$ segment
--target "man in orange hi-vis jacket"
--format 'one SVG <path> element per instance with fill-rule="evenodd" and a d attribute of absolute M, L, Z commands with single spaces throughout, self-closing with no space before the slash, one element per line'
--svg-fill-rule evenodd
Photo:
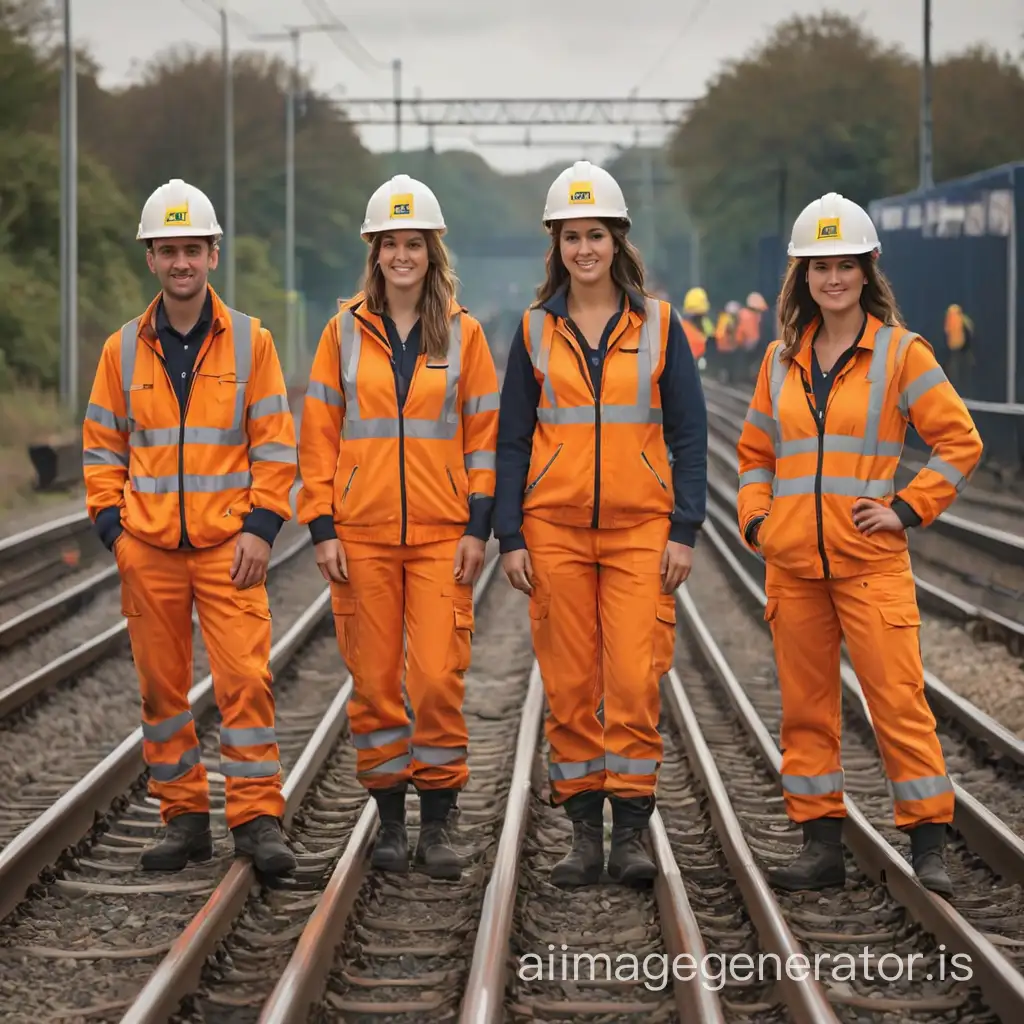
<path fill-rule="evenodd" d="M 953 818 L 954 794 L 925 694 L 915 586 L 905 529 L 930 524 L 957 498 L 980 459 L 982 443 L 969 412 L 939 366 L 928 343 L 901 324 L 891 287 L 875 262 L 881 249 L 874 223 L 860 206 L 833 192 L 809 204 L 794 223 L 789 251 L 792 258 L 777 305 L 783 336 L 768 347 L 738 445 L 739 479 L 738 514 L 741 535 L 765 560 L 766 617 L 773 634 L 782 700 L 782 786 L 789 817 L 803 825 L 805 845 L 794 861 L 771 872 L 770 881 L 781 889 L 815 889 L 844 884 L 845 870 L 841 839 L 845 811 L 840 729 L 841 715 L 840 646 L 844 639 L 865 694 L 893 795 L 895 824 L 909 833 L 914 870 L 923 886 L 947 896 L 954 890 L 941 858 L 947 825 Z M 909 422 L 933 451 L 928 462 L 898 494 L 893 481 Z"/>
<path fill-rule="evenodd" d="M 144 756 L 167 829 L 165 838 L 141 855 L 144 870 L 175 870 L 212 856 L 208 786 L 188 697 L 192 682 L 192 608 L 197 606 L 221 716 L 220 771 L 226 779 L 226 815 L 237 853 L 250 856 L 259 872 L 272 875 L 292 871 L 296 862 L 279 828 L 283 804 L 270 670 L 271 620 L 265 581 L 272 543 L 291 511 L 289 497 L 296 471 L 295 435 L 280 364 L 270 334 L 257 320 L 227 307 L 208 284 L 208 273 L 216 267 L 221 230 L 208 197 L 178 178 L 158 188 L 144 206 L 138 233 L 162 290 L 146 310 L 105 341 L 82 430 L 87 509 L 104 544 L 113 551 L 122 579 L 122 603 L 140 681 Z"/>

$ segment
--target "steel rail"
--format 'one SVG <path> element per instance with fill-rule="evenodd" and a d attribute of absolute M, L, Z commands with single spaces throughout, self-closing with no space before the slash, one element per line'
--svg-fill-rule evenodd
<path fill-rule="evenodd" d="M 91 522 L 86 511 L 82 510 L 37 525 L 0 540 L 0 567 L 53 541 L 75 535 L 90 530 Z"/>
<path fill-rule="evenodd" d="M 118 796 L 133 786 L 146 771 L 142 753 L 142 730 L 140 725 L 114 749 L 14 838 L 0 853 L 0 921 L 13 911 L 43 870 L 58 859 L 65 849 L 78 843 L 94 825 L 96 815 L 104 813 Z M 301 643 L 316 625 L 322 612 L 311 606 L 271 649 L 271 670 L 276 673 L 289 659 L 292 648 Z M 208 674 L 189 691 L 189 701 L 196 720 L 215 706 L 212 674 Z M 64 657 L 67 665 L 75 654 L 96 645 L 85 664 L 95 662 L 102 654 L 102 644 L 110 645 L 118 630 L 128 631 L 126 623 L 122 622 Z M 291 558 L 310 543 L 307 535 L 273 557 L 268 568 L 272 570 Z M 54 682 L 44 680 L 35 672 L 34 690 L 33 695 Z"/>
<path fill-rule="evenodd" d="M 1016 1020 L 1024 1011 L 1024 978 L 995 946 L 944 900 L 921 885 L 909 864 L 873 827 L 848 792 L 844 797 L 847 813 L 844 840 L 850 847 L 860 867 L 877 883 L 884 886 L 922 927 L 954 951 L 969 955 L 973 974 L 991 1008 L 1004 1020 Z M 781 754 L 763 721 L 754 709 L 700 615 L 685 583 L 677 592 L 677 602 L 686 625 L 718 679 L 742 725 L 768 767 L 779 777 L 781 770 Z M 710 537 L 718 535 L 714 525 L 706 522 L 704 532 Z"/>
<path fill-rule="evenodd" d="M 155 1024 L 167 1021 L 175 1012 L 181 1001 L 194 991 L 200 980 L 207 957 L 214 952 L 245 905 L 256 876 L 252 862 L 246 857 L 236 857 L 207 901 L 180 934 L 121 1019 L 121 1024 Z M 283 785 L 284 806 L 283 825 L 288 828 L 347 724 L 347 706 L 353 690 L 353 677 L 349 673 Z M 344 862 L 348 871 L 344 894 L 354 899 L 362 882 L 370 840 L 376 834 L 377 816 L 375 800 L 368 799 L 347 848 L 332 876 L 332 884 Z M 500 559 L 494 556 L 485 566 L 474 588 L 474 602 L 482 600 Z M 325 610 L 330 608 L 330 590 L 320 600 Z M 341 919 L 342 927 L 348 912 L 346 908 Z"/>

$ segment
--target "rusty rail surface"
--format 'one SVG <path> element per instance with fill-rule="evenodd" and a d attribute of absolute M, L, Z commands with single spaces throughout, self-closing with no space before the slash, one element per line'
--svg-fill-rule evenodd
<path fill-rule="evenodd" d="M 114 749 L 9 843 L 0 853 L 0 920 L 12 912 L 41 872 L 58 859 L 63 851 L 79 842 L 95 824 L 95 816 L 104 812 L 119 795 L 133 786 L 146 770 L 142 752 L 142 730 L 140 725 Z M 7 696 L 12 688 L 0 694 L 0 701 L 16 699 L 23 703 L 39 692 L 96 661 L 128 630 L 124 621 L 56 660 L 62 664 L 60 677 L 46 675 L 46 667 L 16 685 L 24 689 L 14 697 Z M 275 674 L 290 660 L 291 654 L 314 628 L 324 613 L 323 598 L 319 603 L 311 606 L 274 646 L 271 652 L 271 669 Z M 196 720 L 215 706 L 212 675 L 208 674 L 189 691 L 189 701 Z M 275 568 L 293 557 L 311 543 L 307 534 L 272 558 L 269 568 Z"/>
<path fill-rule="evenodd" d="M 875 881 L 884 886 L 921 926 L 955 952 L 966 954 L 971 960 L 973 975 L 990 1007 L 1004 1020 L 1016 1020 L 1024 1011 L 1024 978 L 993 944 L 940 897 L 926 890 L 917 879 L 910 864 L 875 830 L 848 792 L 844 798 L 848 815 L 844 837 L 862 870 Z M 754 708 L 704 622 L 684 584 L 677 592 L 677 602 L 687 627 L 719 681 L 740 721 L 762 758 L 777 777 L 781 773 L 781 754 L 764 723 Z M 717 537 L 716 528 L 708 522 L 704 528 L 709 537 Z"/>
<path fill-rule="evenodd" d="M 243 908 L 256 877 L 251 860 L 238 856 L 203 907 L 183 930 L 122 1018 L 122 1024 L 155 1024 L 169 1020 L 181 1002 L 196 989 L 207 957 L 213 953 Z M 324 923 L 315 951 L 322 973 L 303 975 L 296 994 L 303 998 L 310 990 L 314 979 L 326 978 L 330 960 L 366 871 L 366 856 L 376 832 L 377 816 L 375 800 L 368 799 L 355 829 L 306 930 L 312 927 L 315 918 Z M 318 774 L 347 725 L 347 707 L 354 681 L 349 673 L 282 787 L 285 801 L 284 826 L 287 830 Z M 480 601 L 493 577 L 499 560 L 496 556 L 486 564 L 474 588 L 474 602 Z M 327 907 L 328 893 L 334 902 Z"/>

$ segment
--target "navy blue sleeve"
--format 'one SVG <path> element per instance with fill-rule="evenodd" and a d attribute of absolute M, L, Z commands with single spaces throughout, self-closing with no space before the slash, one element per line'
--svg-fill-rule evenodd
<path fill-rule="evenodd" d="M 463 535 L 474 537 L 485 542 L 489 539 L 493 513 L 494 499 L 488 496 L 474 498 L 469 504 L 469 519 Z"/>
<path fill-rule="evenodd" d="M 493 530 L 502 553 L 525 548 L 526 544 L 521 532 L 523 499 L 532 453 L 533 439 L 541 390 L 525 345 L 521 321 L 509 352 L 501 394 L 496 459 L 496 476 Z"/>
<path fill-rule="evenodd" d="M 250 533 L 259 537 L 272 547 L 284 522 L 283 517 L 268 509 L 258 507 L 253 509 L 245 518 L 241 533 Z"/>
<path fill-rule="evenodd" d="M 112 506 L 103 509 L 98 513 L 94 522 L 94 530 L 103 544 L 108 550 L 112 550 L 114 543 L 123 530 L 120 517 L 121 511 L 119 506 Z"/>
<path fill-rule="evenodd" d="M 325 541 L 334 539 L 338 539 L 333 518 L 331 514 L 323 514 L 310 521 L 308 525 L 312 543 L 316 545 Z"/>
<path fill-rule="evenodd" d="M 659 384 L 663 416 L 663 431 L 671 460 L 675 506 L 671 515 L 670 540 L 693 547 L 706 515 L 707 477 L 707 411 L 697 366 L 678 318 L 673 315 L 670 321 L 665 363 Z"/>

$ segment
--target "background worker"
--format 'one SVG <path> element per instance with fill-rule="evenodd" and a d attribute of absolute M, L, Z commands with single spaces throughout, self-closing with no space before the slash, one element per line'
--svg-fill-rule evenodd
<path fill-rule="evenodd" d="M 511 585 L 529 595 L 533 641 L 547 693 L 552 802 L 564 806 L 575 830 L 571 851 L 553 870 L 552 881 L 561 887 L 597 883 L 604 865 L 603 806 L 607 794 L 614 814 L 608 874 L 623 883 L 648 882 L 657 872 L 642 842 L 654 804 L 661 750 L 659 679 L 671 664 L 675 629 L 674 591 L 689 574 L 697 535 L 705 514 L 707 425 L 705 404 L 696 367 L 680 323 L 669 304 L 646 295 L 640 255 L 627 239 L 630 220 L 622 191 L 611 174 L 583 160 L 559 174 L 548 193 L 543 220 L 551 235 L 547 277 L 533 306 L 525 312 L 511 347 L 501 400 L 494 528 Z M 596 717 L 595 691 L 604 695 L 604 724 Z"/>
<path fill-rule="evenodd" d="M 726 382 L 729 378 L 729 363 L 733 356 L 736 346 L 736 319 L 741 307 L 739 301 L 731 300 L 726 303 L 724 310 L 719 314 L 714 333 L 714 356 L 712 362 L 712 367 L 719 380 Z"/>
<path fill-rule="evenodd" d="M 961 391 L 967 391 L 970 386 L 971 370 L 973 366 L 973 355 L 972 346 L 974 327 L 973 321 L 964 312 L 960 305 L 954 303 L 947 307 L 944 322 L 944 329 L 948 354 L 945 369 L 954 387 Z"/>
<path fill-rule="evenodd" d="M 695 287 L 688 290 L 684 299 L 682 325 L 694 360 L 700 367 L 705 356 L 708 338 L 713 336 L 714 328 L 709 319 L 710 303 L 705 290 L 699 287 Z"/>
<path fill-rule="evenodd" d="M 383 871 L 408 870 L 405 798 L 410 781 L 420 795 L 421 828 L 414 861 L 433 877 L 459 879 L 462 870 L 445 828 L 467 776 L 467 732 L 461 706 L 474 626 L 473 587 L 482 569 L 493 504 L 499 388 L 483 328 L 455 299 L 457 282 L 442 237 L 446 225 L 437 199 L 425 184 L 400 174 L 382 185 L 369 199 L 361 237 L 370 243 L 364 291 L 343 304 L 322 332 L 305 401 L 300 445 L 303 485 L 298 506 L 300 521 L 309 524 L 320 571 L 330 583 L 339 647 L 355 682 L 349 713 L 359 780 L 376 798 L 381 821 L 372 864 Z M 403 698 L 402 668 L 415 723 L 411 726 Z"/>
<path fill-rule="evenodd" d="M 925 692 L 919 637 L 920 620 L 905 531 L 908 526 L 927 525 L 952 504 L 978 462 L 983 446 L 969 413 L 937 363 L 930 345 L 902 325 L 891 288 L 875 261 L 881 249 L 874 223 L 860 206 L 832 192 L 808 205 L 794 223 L 789 250 L 791 260 L 778 302 L 783 336 L 768 347 L 739 442 L 739 527 L 748 544 L 763 555 L 766 565 L 766 618 L 772 628 L 782 699 L 782 781 L 788 815 L 803 826 L 805 845 L 795 861 L 771 873 L 771 882 L 783 889 L 820 889 L 846 880 L 841 838 L 845 813 L 840 746 L 841 711 L 840 644 L 844 639 L 866 697 L 893 793 L 896 826 L 909 831 L 914 869 L 924 886 L 948 896 L 953 890 L 941 859 L 947 823 L 953 818 L 954 796 Z M 909 421 L 932 450 L 930 461 L 897 495 L 893 481 Z"/>
<path fill-rule="evenodd" d="M 280 874 L 296 866 L 279 828 L 283 804 L 270 668 L 271 620 L 265 581 L 272 544 L 291 511 L 289 498 L 296 471 L 295 436 L 282 372 L 270 333 L 255 319 L 226 307 L 207 281 L 217 265 L 221 232 L 212 204 L 202 192 L 177 178 L 157 189 L 145 204 L 137 234 L 162 291 L 144 312 L 108 339 L 102 351 L 83 427 L 86 505 L 103 543 L 113 550 L 122 579 L 122 600 L 141 688 L 144 757 L 149 769 L 151 794 L 159 798 L 167 837 L 141 855 L 144 870 L 175 870 L 212 856 L 208 786 L 188 697 L 192 682 L 192 608 L 197 607 L 222 720 L 220 772 L 226 779 L 226 815 L 237 853 L 250 855 L 260 873 Z"/>
<path fill-rule="evenodd" d="M 767 302 L 761 294 L 755 291 L 747 296 L 744 306 L 737 312 L 734 336 L 737 355 L 735 380 L 752 380 L 756 377 L 757 369 L 761 359 L 760 348 L 763 315 L 768 309 Z"/>

